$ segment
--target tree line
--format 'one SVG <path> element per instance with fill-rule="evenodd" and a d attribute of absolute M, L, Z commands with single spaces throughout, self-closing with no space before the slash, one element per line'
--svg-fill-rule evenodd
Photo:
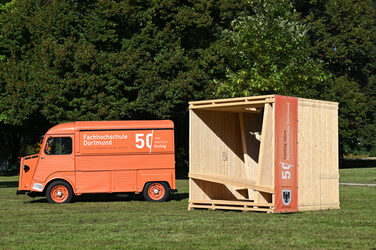
<path fill-rule="evenodd" d="M 0 158 L 16 163 L 19 156 L 34 152 L 40 137 L 53 125 L 64 122 L 86 120 L 172 119 L 176 125 L 177 166 L 187 166 L 188 142 L 188 101 L 212 98 L 247 96 L 273 93 L 340 102 L 339 127 L 343 154 L 376 156 L 376 141 L 372 137 L 376 132 L 376 2 L 372 0 L 359 1 L 351 0 L 264 1 L 260 0 L 199 0 L 123 1 L 101 0 L 97 1 L 49 0 L 1 0 L 0 6 Z"/>

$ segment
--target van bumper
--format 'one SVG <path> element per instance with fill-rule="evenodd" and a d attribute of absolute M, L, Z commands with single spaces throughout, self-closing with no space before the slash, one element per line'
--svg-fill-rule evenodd
<path fill-rule="evenodd" d="M 18 195 L 22 194 L 26 194 L 28 192 L 23 190 L 18 190 L 18 188 L 16 194 Z"/>
<path fill-rule="evenodd" d="M 30 191 L 26 190 L 17 190 L 16 194 L 18 195 L 22 194 L 23 195 L 27 194 L 26 195 L 32 198 L 34 198 L 38 196 L 43 196 L 43 193 L 39 192 Z"/>

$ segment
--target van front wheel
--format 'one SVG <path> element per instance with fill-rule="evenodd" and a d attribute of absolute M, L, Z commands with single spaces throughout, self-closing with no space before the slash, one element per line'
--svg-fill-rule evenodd
<path fill-rule="evenodd" d="M 164 201 L 168 198 L 169 192 L 167 184 L 163 182 L 150 182 L 152 183 L 147 183 L 143 191 L 143 194 L 144 198 L 148 201 L 159 202 Z"/>
<path fill-rule="evenodd" d="M 72 189 L 70 185 L 64 181 L 55 181 L 49 185 L 46 191 L 46 196 L 49 203 L 69 203 L 73 197 L 73 193 Z"/>

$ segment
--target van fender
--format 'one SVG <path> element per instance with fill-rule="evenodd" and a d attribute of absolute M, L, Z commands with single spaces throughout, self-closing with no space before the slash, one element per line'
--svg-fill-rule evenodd
<path fill-rule="evenodd" d="M 144 170 L 138 171 L 137 176 L 137 191 L 136 193 L 142 192 L 146 184 L 150 182 L 164 182 L 168 185 L 169 189 L 175 189 L 175 175 L 174 170 L 170 169 L 166 169 L 164 170 L 156 171 Z"/>
<path fill-rule="evenodd" d="M 73 180 L 75 180 L 75 176 L 74 172 L 57 172 L 52 174 L 46 179 L 44 189 L 43 191 L 45 191 L 49 184 L 53 181 L 58 180 L 62 180 L 67 182 L 71 186 L 74 193 L 76 194 L 75 189 L 75 184 Z"/>

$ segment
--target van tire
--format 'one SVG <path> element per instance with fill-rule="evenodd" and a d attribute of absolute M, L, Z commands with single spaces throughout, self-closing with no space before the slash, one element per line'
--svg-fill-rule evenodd
<path fill-rule="evenodd" d="M 144 189 L 143 191 L 143 195 L 145 199 L 145 200 L 153 202 L 160 202 L 164 201 L 168 198 L 169 194 L 169 192 L 168 185 L 164 182 L 150 182 L 146 184 Z"/>
<path fill-rule="evenodd" d="M 46 191 L 46 195 L 48 203 L 59 203 L 57 204 L 66 203 L 70 203 L 72 199 L 73 195 L 73 192 L 71 186 L 67 182 L 59 180 L 55 181 L 53 181 L 48 187 Z"/>

